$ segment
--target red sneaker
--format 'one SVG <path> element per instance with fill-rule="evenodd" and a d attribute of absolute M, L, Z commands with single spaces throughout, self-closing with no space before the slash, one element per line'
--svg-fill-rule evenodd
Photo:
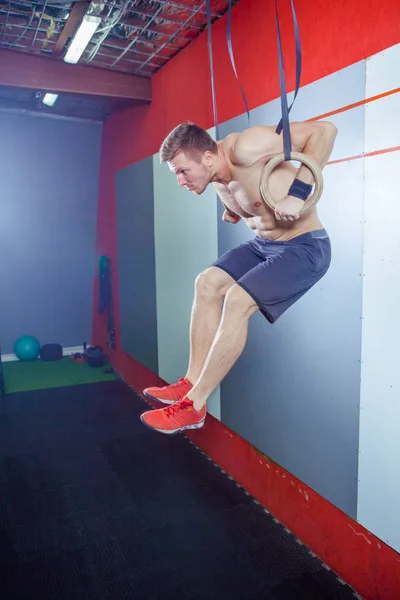
<path fill-rule="evenodd" d="M 183 399 L 189 392 L 193 386 L 186 378 L 180 378 L 176 383 L 163 387 L 150 387 L 143 390 L 143 394 L 150 399 L 158 401 L 167 404 L 173 404 L 178 401 Z"/>
<path fill-rule="evenodd" d="M 142 422 L 150 428 L 159 432 L 167 434 L 172 434 L 189 429 L 196 429 L 201 428 L 204 424 L 207 411 L 205 405 L 200 411 L 196 411 L 191 400 L 185 398 L 172 405 L 161 409 L 147 411 L 140 416 Z"/>

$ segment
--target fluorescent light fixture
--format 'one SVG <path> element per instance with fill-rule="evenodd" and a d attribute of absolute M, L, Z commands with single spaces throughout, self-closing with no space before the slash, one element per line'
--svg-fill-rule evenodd
<path fill-rule="evenodd" d="M 55 103 L 58 97 L 58 94 L 46 93 L 42 101 L 42 102 L 48 106 L 52 107 Z"/>
<path fill-rule="evenodd" d="M 78 30 L 77 31 L 72 41 L 64 58 L 65 62 L 73 64 L 77 63 L 95 32 L 101 22 L 101 18 L 99 17 L 89 15 L 85 15 Z"/>

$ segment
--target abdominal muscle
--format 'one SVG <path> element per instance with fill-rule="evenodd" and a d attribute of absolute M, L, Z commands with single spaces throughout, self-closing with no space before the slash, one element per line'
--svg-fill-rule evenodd
<path fill-rule="evenodd" d="M 245 169 L 239 168 L 232 170 L 233 181 L 228 184 L 215 183 L 213 184 L 224 205 L 231 211 L 242 218 L 257 237 L 273 240 L 288 240 L 305 233 L 314 230 L 321 229 L 322 225 L 318 217 L 316 207 L 312 209 L 295 221 L 287 221 L 277 220 L 273 211 L 265 203 L 261 196 L 259 186 L 263 165 L 257 164 Z M 290 186 L 296 176 L 297 170 L 291 163 L 282 163 L 271 174 L 268 187 L 273 198 L 277 200 L 285 197 Z"/>

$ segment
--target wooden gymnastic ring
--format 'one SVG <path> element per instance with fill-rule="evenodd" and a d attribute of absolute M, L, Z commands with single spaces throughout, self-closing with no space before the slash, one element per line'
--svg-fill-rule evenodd
<path fill-rule="evenodd" d="M 314 178 L 315 187 L 313 193 L 304 201 L 304 205 L 300 212 L 303 214 L 310 209 L 317 203 L 321 196 L 323 191 L 323 178 L 322 173 L 316 162 L 308 156 L 302 153 L 292 152 L 290 155 L 290 160 L 298 161 L 309 168 Z M 260 193 L 267 206 L 274 210 L 277 203 L 282 199 L 275 201 L 270 194 L 268 187 L 269 178 L 273 170 L 285 160 L 284 154 L 280 153 L 273 158 L 264 166 L 261 176 L 260 183 Z"/>

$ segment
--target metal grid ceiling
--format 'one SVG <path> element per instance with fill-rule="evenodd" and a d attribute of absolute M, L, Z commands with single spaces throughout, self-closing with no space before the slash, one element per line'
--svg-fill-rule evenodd
<path fill-rule="evenodd" d="M 106 0 L 102 2 L 96 0 L 90 3 L 89 12 L 101 17 L 102 21 L 100 26 L 80 60 L 80 64 L 87 64 L 105 69 L 110 69 L 146 77 L 150 77 L 203 31 L 207 24 L 205 0 L 179 0 L 175 2 L 167 0 Z M 3 2 L 0 0 L 0 46 L 12 50 L 52 56 L 62 61 L 65 51 L 59 52 L 60 46 L 57 42 L 76 5 L 83 1 L 71 2 L 60 0 L 41 0 L 35 3 L 25 0 Z M 212 21 L 218 19 L 228 9 L 228 0 L 211 0 Z"/>

